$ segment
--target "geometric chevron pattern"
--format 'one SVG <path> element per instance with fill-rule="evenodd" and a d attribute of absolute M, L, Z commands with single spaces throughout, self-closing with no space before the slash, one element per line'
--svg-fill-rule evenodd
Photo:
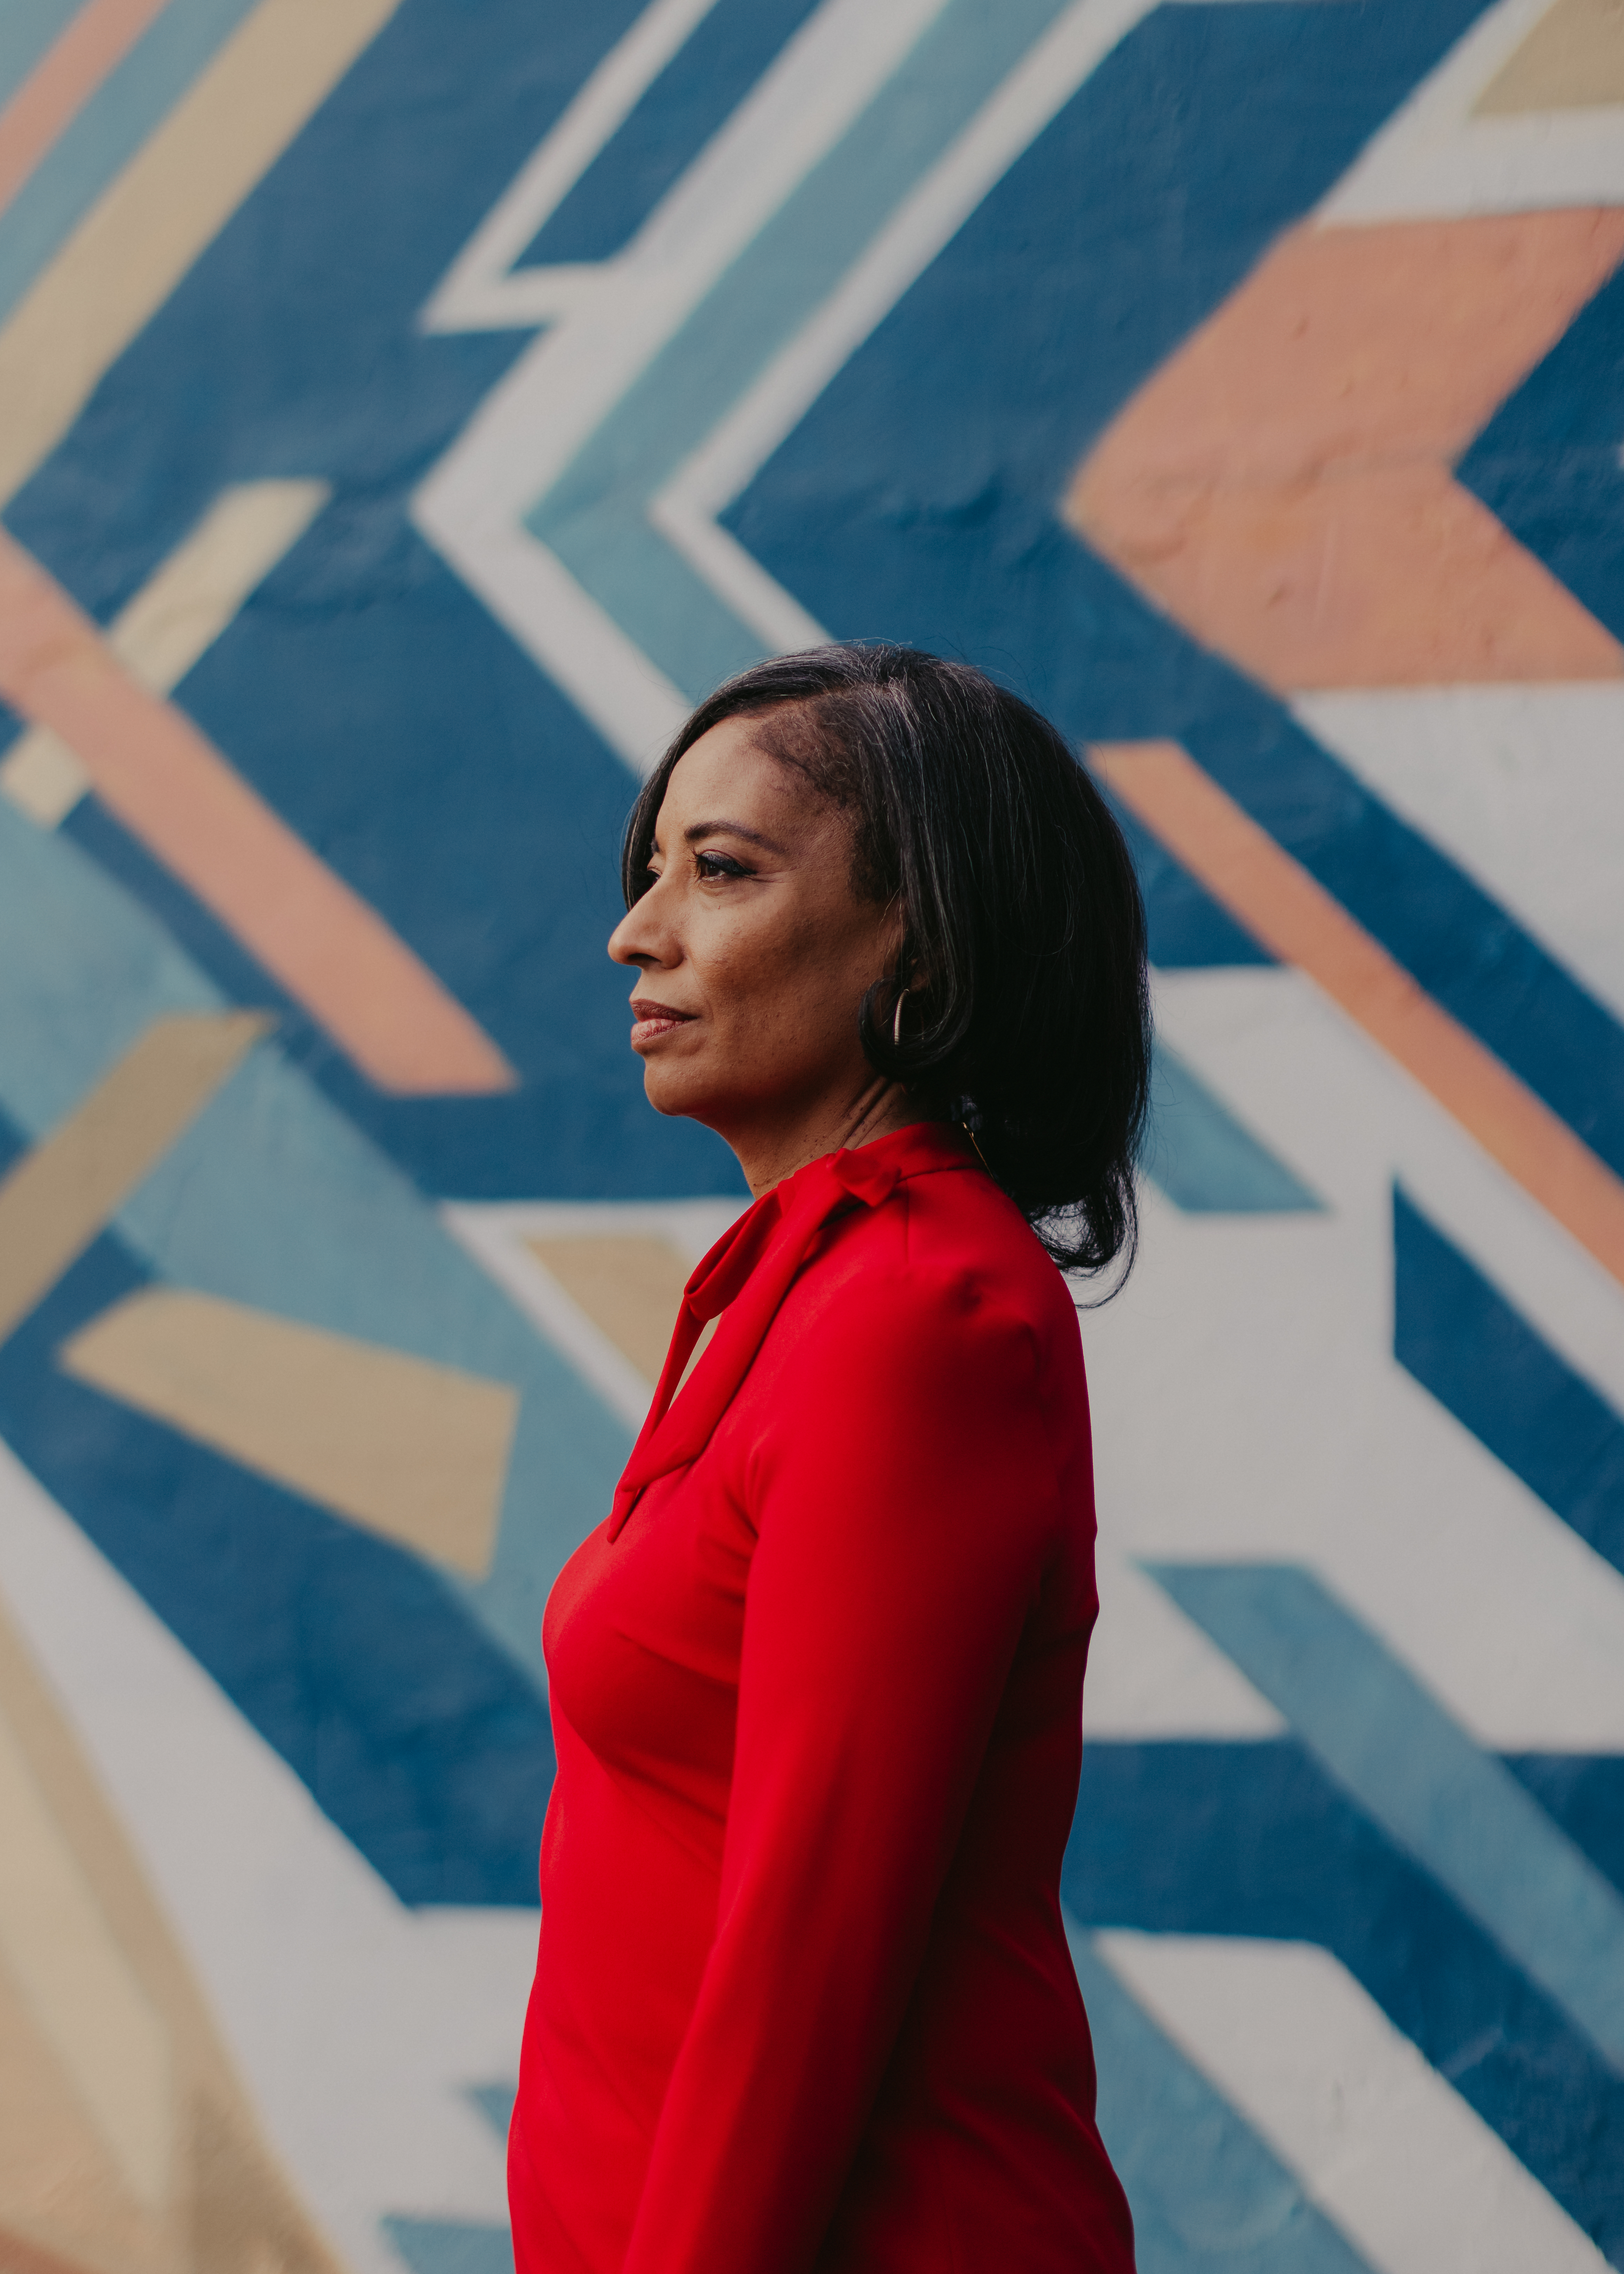
<path fill-rule="evenodd" d="M 507 2263 L 500 2142 L 535 1934 L 535 1846 L 553 1765 L 537 1630 L 551 1577 L 608 1502 L 683 1277 L 742 1202 L 736 1168 L 705 1133 L 647 1113 L 608 962 L 617 835 L 638 777 L 687 705 L 741 662 L 822 636 L 900 636 L 989 665 L 1056 717 L 1119 805 L 1150 910 L 1158 1039 L 1141 1262 L 1119 1300 L 1079 1313 L 1097 1414 L 1102 1603 L 1064 1901 L 1100 2054 L 1102 2127 L 1131 2192 L 1147 2274 L 1624 2267 L 1624 948 L 1614 848 L 1624 840 L 1624 64 L 1612 0 L 16 0 L 0 24 L 0 1742 L 8 1825 L 0 1876 L 1 2108 L 0 2254 L 26 2265 L 493 2270 Z"/>

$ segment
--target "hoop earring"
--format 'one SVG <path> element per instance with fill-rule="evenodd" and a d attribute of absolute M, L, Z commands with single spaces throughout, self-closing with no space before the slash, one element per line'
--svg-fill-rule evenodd
<path fill-rule="evenodd" d="M 906 990 L 899 990 L 896 999 L 893 1020 L 893 1048 L 899 1048 L 901 1042 L 901 1026 L 903 1005 L 906 998 Z"/>

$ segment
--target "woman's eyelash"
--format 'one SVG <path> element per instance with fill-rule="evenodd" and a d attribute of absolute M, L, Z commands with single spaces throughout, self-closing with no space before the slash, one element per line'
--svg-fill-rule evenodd
<path fill-rule="evenodd" d="M 742 877 L 750 873 L 744 866 L 731 856 L 719 853 L 705 851 L 695 854 L 695 869 L 701 877 Z"/>

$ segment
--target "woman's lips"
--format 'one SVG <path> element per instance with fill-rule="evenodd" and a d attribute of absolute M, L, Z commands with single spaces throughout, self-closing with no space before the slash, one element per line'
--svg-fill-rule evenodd
<path fill-rule="evenodd" d="M 634 998 L 630 1006 L 634 1022 L 631 1032 L 632 1045 L 652 1041 L 690 1021 L 695 1014 L 686 1013 L 658 1003 L 643 998 Z"/>

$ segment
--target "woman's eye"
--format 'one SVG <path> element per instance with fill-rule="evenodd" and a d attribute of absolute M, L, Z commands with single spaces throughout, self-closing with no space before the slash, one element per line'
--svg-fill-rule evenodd
<path fill-rule="evenodd" d="M 731 856 L 715 852 L 700 852 L 695 856 L 696 875 L 703 880 L 713 880 L 742 877 L 749 873 L 744 866 Z"/>

